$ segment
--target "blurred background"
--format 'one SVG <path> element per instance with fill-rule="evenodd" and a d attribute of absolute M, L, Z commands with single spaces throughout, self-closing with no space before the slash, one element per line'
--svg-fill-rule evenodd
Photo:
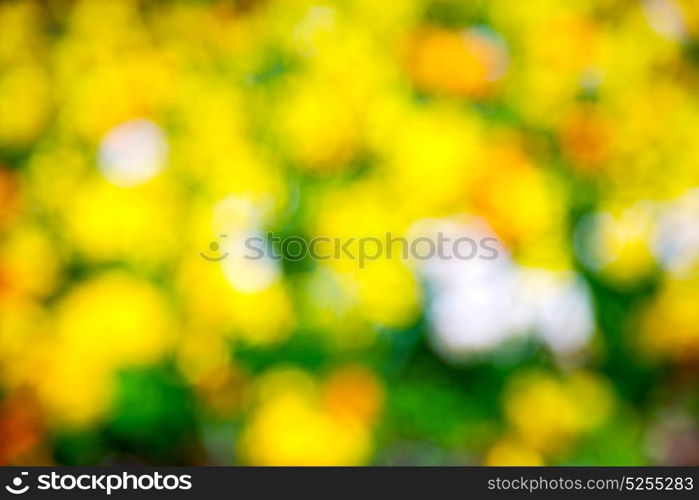
<path fill-rule="evenodd" d="M 583 464 L 588 465 L 699 464 L 699 4 L 692 0 L 409 0 L 392 2 L 287 0 L 191 1 L 85 0 L 0 1 L 0 464 L 505 465 Z M 427 234 L 499 238 L 500 257 L 490 261 L 419 260 L 385 256 L 361 267 L 353 259 L 243 260 L 235 252 L 247 238 L 269 233 L 282 237 L 335 238 Z"/>

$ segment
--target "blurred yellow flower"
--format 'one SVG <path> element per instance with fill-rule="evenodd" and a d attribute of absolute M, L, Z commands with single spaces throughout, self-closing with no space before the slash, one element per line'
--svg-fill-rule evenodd
<path fill-rule="evenodd" d="M 295 316 L 288 290 L 284 283 L 271 284 L 261 289 L 250 292 L 236 290 L 227 279 L 223 267 L 226 263 L 225 259 L 220 263 L 208 262 L 195 252 L 185 261 L 177 276 L 177 286 L 180 294 L 184 301 L 183 308 L 193 327 L 211 330 L 240 339 L 255 345 L 272 345 L 280 342 L 287 338 L 295 323 Z"/>
<path fill-rule="evenodd" d="M 544 460 L 540 453 L 517 438 L 513 436 L 507 436 L 494 444 L 486 453 L 484 464 L 490 466 L 540 466 L 544 465 Z"/>
<path fill-rule="evenodd" d="M 224 336 L 211 329 L 201 329 L 193 327 L 184 330 L 176 346 L 176 357 L 178 366 L 183 375 L 194 384 L 200 383 L 212 374 L 220 372 L 230 364 L 229 347 Z"/>
<path fill-rule="evenodd" d="M 565 207 L 561 183 L 534 164 L 527 154 L 516 143 L 515 139 L 505 139 L 502 144 L 493 147 L 483 153 L 483 161 L 488 169 L 473 183 L 472 196 L 477 212 L 483 215 L 498 236 L 517 253 L 522 253 L 524 264 L 555 268 L 566 267 L 568 257 L 560 238 L 564 231 Z"/>
<path fill-rule="evenodd" d="M 359 399 L 353 397 L 343 403 L 335 398 L 340 394 L 356 394 L 360 391 L 369 389 L 376 392 L 376 383 L 367 371 L 358 376 L 345 374 L 332 380 L 326 390 L 326 401 L 330 408 L 322 406 L 315 381 L 302 371 L 288 370 L 270 374 L 260 381 L 260 400 L 254 408 L 239 445 L 240 451 L 249 463 L 255 465 L 361 465 L 369 459 L 371 448 L 371 434 L 368 424 L 355 417 L 368 417 L 374 411 L 371 407 L 377 404 L 366 399 L 366 395 Z M 368 398 L 376 397 L 369 393 Z"/>
<path fill-rule="evenodd" d="M 117 271 L 96 276 L 75 286 L 57 306 L 57 333 L 59 340 L 75 352 L 85 356 L 86 361 L 114 366 L 125 364 L 146 364 L 156 360 L 169 349 L 174 338 L 174 325 L 169 305 L 155 286 L 142 280 Z"/>
<path fill-rule="evenodd" d="M 152 284 L 116 271 L 94 277 L 76 286 L 57 305 L 56 335 L 50 344 L 51 356 L 45 368 L 45 374 L 37 383 L 42 401 L 58 423 L 69 425 L 85 425 L 99 418 L 109 409 L 113 389 L 115 370 L 125 366 L 144 365 L 155 362 L 170 349 L 174 340 L 174 322 L 168 304 Z"/>
<path fill-rule="evenodd" d="M 41 9 L 36 2 L 28 1 L 16 1 L 0 3 L 0 62 L 0 67 L 31 59 L 42 54 L 44 40 L 42 36 L 42 25 L 45 21 L 42 17 Z"/>
<path fill-rule="evenodd" d="M 367 263 L 365 269 L 356 271 L 353 274 L 358 286 L 357 292 L 362 314 L 371 322 L 375 324 L 397 328 L 408 325 L 416 319 L 419 309 L 421 294 L 420 289 L 416 279 L 403 263 L 399 261 L 389 261 L 382 259 Z"/>
<path fill-rule="evenodd" d="M 379 151 L 383 158 L 382 167 L 379 173 L 386 187 L 379 186 L 375 191 L 388 198 L 398 212 L 414 220 L 429 215 L 448 215 L 468 209 L 468 192 L 474 181 L 483 171 L 485 167 L 478 156 L 478 142 L 482 137 L 480 124 L 466 116 L 461 115 L 442 105 L 396 108 L 389 102 L 374 124 L 375 141 L 380 142 Z"/>
<path fill-rule="evenodd" d="M 140 263 L 154 263 L 170 256 L 178 246 L 179 238 L 177 232 L 181 206 L 177 203 L 177 188 L 166 180 L 157 179 L 147 184 L 130 188 L 116 187 L 99 178 L 89 178 L 78 187 L 70 199 L 64 200 L 62 208 L 66 236 L 69 243 L 85 257 L 91 261 L 124 260 Z"/>
<path fill-rule="evenodd" d="M 578 372 L 561 381 L 548 375 L 540 374 L 524 375 L 512 381 L 505 399 L 505 411 L 507 418 L 523 442 L 534 450 L 544 454 L 553 454 L 566 451 L 581 433 L 593 429 L 601 424 L 609 416 L 612 406 L 612 395 L 608 386 L 602 379 L 584 372 Z"/>
<path fill-rule="evenodd" d="M 634 282 L 646 276 L 654 269 L 655 261 L 652 251 L 653 238 L 656 221 L 652 206 L 647 203 L 640 202 L 628 208 L 611 212 L 603 212 L 595 216 L 592 223 L 594 233 L 591 237 L 592 245 L 590 256 L 592 265 L 600 270 L 603 275 L 611 282 L 622 286 Z"/>
<path fill-rule="evenodd" d="M 680 280 L 667 278 L 662 284 L 658 295 L 652 301 L 642 316 L 640 326 L 639 339 L 642 350 L 652 358 L 664 358 L 668 357 L 680 361 L 691 361 L 696 359 L 699 354 L 699 309 L 697 305 L 699 298 L 699 282 L 696 278 Z"/>
<path fill-rule="evenodd" d="M 38 393 L 40 400 L 51 419 L 52 426 L 59 427 L 80 428 L 95 423 L 108 412 L 114 389 L 112 367 L 92 360 L 86 352 L 77 352 L 66 346 L 60 346 L 52 350 L 52 362 L 44 367 L 44 375 L 38 382 Z"/>
<path fill-rule="evenodd" d="M 15 228 L 0 245 L 0 297 L 6 294 L 26 295 L 37 298 L 45 297 L 53 291 L 58 280 L 61 264 L 61 257 L 56 246 L 46 233 L 40 230 L 37 226 L 26 223 Z"/>
<path fill-rule="evenodd" d="M 320 209 L 315 226 L 317 235 L 326 239 L 319 240 L 314 250 L 318 255 L 331 258 L 322 263 L 342 275 L 341 284 L 345 286 L 346 296 L 360 307 L 357 312 L 371 323 L 397 327 L 409 324 L 416 316 L 421 297 L 417 282 L 407 267 L 407 263 L 401 261 L 403 250 L 400 243 L 394 247 L 387 244 L 390 240 L 399 238 L 405 231 L 407 224 L 403 217 L 391 210 L 391 204 L 383 199 L 379 193 L 381 185 L 374 181 L 367 181 L 350 190 L 331 192 L 320 202 Z M 339 247 L 344 247 L 347 252 L 341 251 Z"/>
<path fill-rule="evenodd" d="M 347 365 L 338 369 L 330 375 L 321 388 L 323 405 L 329 412 L 339 417 L 356 421 L 364 425 L 370 425 L 377 417 L 381 409 L 383 398 L 383 389 L 373 373 L 360 365 Z"/>
<path fill-rule="evenodd" d="M 584 174 L 594 173 L 600 170 L 609 159 L 613 145 L 612 125 L 609 118 L 597 107 L 583 105 L 574 107 L 564 117 L 559 132 L 561 145 L 563 149 L 563 153 L 576 170 Z"/>
<path fill-rule="evenodd" d="M 45 71 L 37 65 L 26 64 L 12 67 L 8 70 L 0 73 L 0 126 L 0 146 L 11 147 L 25 146 L 37 137 L 48 119 L 50 102 L 48 81 Z"/>
<path fill-rule="evenodd" d="M 45 354 L 52 336 L 50 316 L 45 308 L 26 297 L 12 295 L 0 297 L 0 380 L 5 388 L 14 389 L 21 387 L 34 386 L 39 379 L 43 377 L 46 364 Z"/>
<path fill-rule="evenodd" d="M 425 27 L 416 32 L 408 50 L 408 70 L 418 88 L 430 92 L 475 98 L 485 98 L 495 90 L 495 82 L 501 78 L 506 66 L 506 55 L 503 48 L 493 37 L 474 29 L 458 31 L 434 27 Z"/>
<path fill-rule="evenodd" d="M 288 147 L 291 157 L 296 160 L 301 168 L 316 171 L 336 170 L 342 168 L 354 157 L 361 145 L 360 129 L 357 112 L 334 88 L 331 81 L 307 79 L 290 89 L 282 104 L 279 117 L 281 141 Z"/>
<path fill-rule="evenodd" d="M 18 194 L 18 183 L 15 175 L 10 170 L 3 168 L 0 164 L 0 229 L 4 229 L 12 221 L 13 217 L 17 215 L 20 200 Z"/>
<path fill-rule="evenodd" d="M 70 13 L 69 28 L 70 36 L 63 38 L 55 55 L 55 81 L 61 106 L 59 117 L 63 128 L 95 142 L 113 127 L 130 119 L 157 114 L 169 101 L 174 89 L 173 71 L 167 59 L 151 45 L 139 15 L 138 2 L 132 1 L 115 2 L 103 0 L 79 1 Z"/>

